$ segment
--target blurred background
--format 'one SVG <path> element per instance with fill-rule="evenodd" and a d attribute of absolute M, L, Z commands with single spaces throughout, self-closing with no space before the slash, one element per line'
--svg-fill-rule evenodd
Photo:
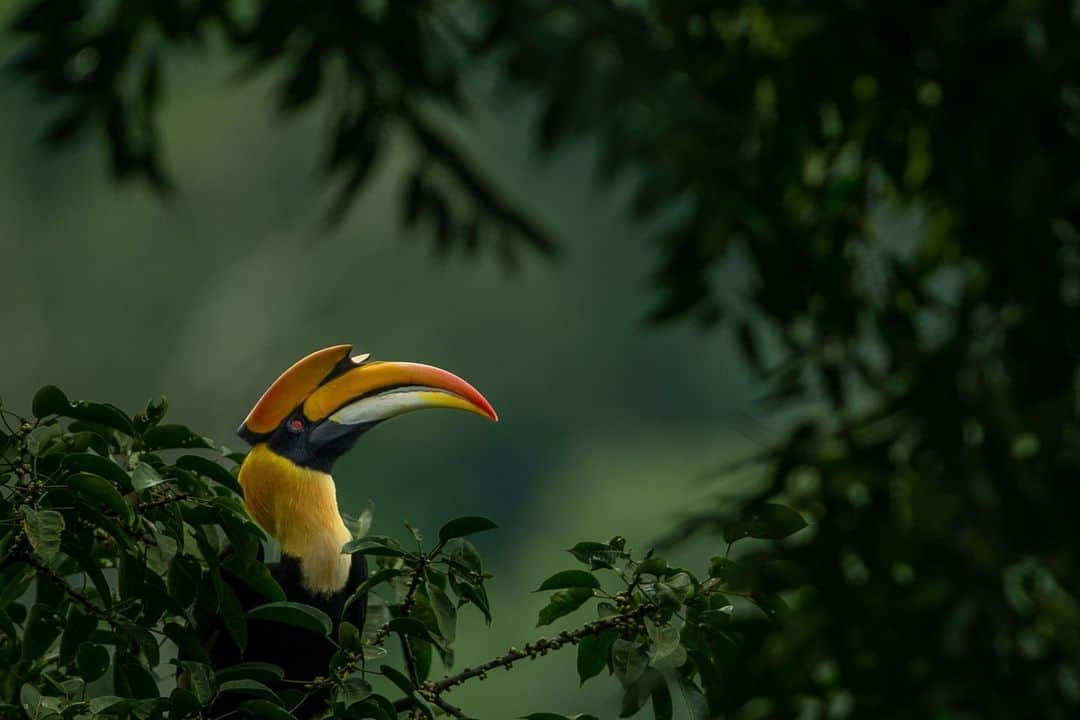
<path fill-rule="evenodd" d="M 105 399 L 133 411 L 161 393 L 169 397 L 171 418 L 209 434 L 218 442 L 242 450 L 236 428 L 269 383 L 296 359 L 320 347 L 345 341 L 379 359 L 420 361 L 453 370 L 480 388 L 501 413 L 498 426 L 462 414 L 418 414 L 371 432 L 335 469 L 343 512 L 357 513 L 369 498 L 375 505 L 374 532 L 402 536 L 404 520 L 432 534 L 443 521 L 462 514 L 481 514 L 495 519 L 503 529 L 477 541 L 498 579 L 491 585 L 496 624 L 488 631 L 476 613 L 466 613 L 457 657 L 463 666 L 531 639 L 547 595 L 526 593 L 572 560 L 562 551 L 580 540 L 623 535 L 642 549 L 709 490 L 700 477 L 708 469 L 763 442 L 768 415 L 752 406 L 756 388 L 725 338 L 704 336 L 692 327 L 651 328 L 643 321 L 650 263 L 649 232 L 625 217 L 626 188 L 600 189 L 589 177 L 596 149 L 585 145 L 544 161 L 529 148 L 534 102 L 492 102 L 459 130 L 470 154 L 569 245 L 554 263 L 536 257 L 515 273 L 486 257 L 474 262 L 436 256 L 422 232 L 401 229 L 398 204 L 405 150 L 388 149 L 382 168 L 340 226 L 323 233 L 320 220 L 328 195 L 317 170 L 324 125 L 315 112 L 284 121 L 276 117 L 272 82 L 237 82 L 237 64 L 221 56 L 187 53 L 170 64 L 170 105 L 161 115 L 162 138 L 177 191 L 164 199 L 143 187 L 110 183 L 103 147 L 88 142 L 53 153 L 37 141 L 51 111 L 26 87 L 10 81 L 0 84 L 0 112 L 5 128 L 0 145 L 0 233 L 9 301 L 0 308 L 0 323 L 11 339 L 3 358 L 4 405 L 25 410 L 39 385 L 58 383 L 74 398 Z M 596 713 L 617 705 L 616 688 L 595 686 L 551 701 L 551 689 L 577 686 L 573 657 L 568 655 L 460 692 L 461 700 L 487 717 L 539 708 Z M 467 90 L 482 100 L 492 84 L 479 71 Z"/>
<path fill-rule="evenodd" d="M 72 397 L 109 401 L 131 410 L 165 393 L 172 417 L 239 449 L 234 430 L 268 383 L 299 356 L 344 341 L 377 358 L 426 362 L 461 373 L 494 403 L 500 424 L 439 412 L 412 416 L 369 433 L 335 471 L 345 511 L 375 502 L 375 532 L 400 536 L 406 519 L 429 533 L 453 515 L 487 514 L 503 528 L 477 540 L 494 573 L 492 630 L 468 613 L 457 653 L 463 666 L 531 638 L 543 596 L 525 592 L 569 560 L 561 548 L 622 533 L 638 549 L 664 539 L 690 568 L 724 551 L 723 528 L 742 507 L 779 497 L 801 509 L 813 525 L 794 545 L 774 583 L 789 594 L 793 623 L 774 635 L 754 621 L 733 635 L 729 687 L 720 692 L 732 717 L 1071 717 L 1080 707 L 1080 614 L 1075 524 L 1078 380 L 1080 16 L 1075 3 L 943 3 L 940 9 L 804 8 L 801 3 L 361 3 L 73 3 L 0 1 L 0 236 L 3 403 L 25 411 L 36 387 L 55 382 Z M 478 717 L 511 717 L 536 709 L 615 716 L 619 695 L 611 683 L 577 687 L 572 657 L 555 657 L 454 693 Z M 752 456 L 763 462 L 720 474 L 717 469 Z"/>

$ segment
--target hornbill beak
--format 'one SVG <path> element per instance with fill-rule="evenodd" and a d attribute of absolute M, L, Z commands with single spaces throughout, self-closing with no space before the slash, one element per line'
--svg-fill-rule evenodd
<path fill-rule="evenodd" d="M 279 431 L 304 436 L 314 450 L 356 436 L 379 422 L 404 413 L 425 408 L 451 408 L 475 413 L 497 422 L 497 415 L 489 402 L 469 383 L 452 373 L 429 365 L 407 362 L 372 361 L 367 354 L 351 356 L 351 345 L 337 345 L 317 351 L 295 363 L 269 387 L 239 428 L 239 435 L 252 443 L 263 442 Z"/>

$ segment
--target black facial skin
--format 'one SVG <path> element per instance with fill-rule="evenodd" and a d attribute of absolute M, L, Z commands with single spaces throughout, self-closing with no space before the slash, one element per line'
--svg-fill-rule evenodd
<path fill-rule="evenodd" d="M 340 425 L 329 420 L 313 423 L 304 417 L 301 410 L 297 407 L 274 432 L 267 435 L 259 435 L 241 427 L 238 435 L 252 444 L 266 442 L 275 452 L 301 466 L 329 473 L 336 460 L 351 448 L 358 438 L 365 432 L 375 426 L 377 422 L 354 425 Z"/>

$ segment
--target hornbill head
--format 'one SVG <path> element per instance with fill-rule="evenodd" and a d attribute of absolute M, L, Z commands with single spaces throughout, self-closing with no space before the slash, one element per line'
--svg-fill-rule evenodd
<path fill-rule="evenodd" d="M 266 390 L 239 428 L 238 434 L 254 446 L 240 469 L 239 479 L 245 493 L 244 502 L 253 518 L 281 543 L 283 552 L 300 560 L 307 589 L 324 594 L 340 591 L 348 572 L 348 557 L 340 554 L 341 545 L 350 538 L 338 512 L 335 489 L 329 473 L 335 461 L 352 446 L 359 436 L 383 420 L 414 410 L 442 407 L 463 410 L 498 420 L 490 403 L 469 383 L 448 371 L 419 363 L 374 361 L 367 355 L 351 355 L 351 345 L 337 345 L 314 352 L 291 366 Z"/>
<path fill-rule="evenodd" d="M 497 415 L 488 401 L 469 383 L 452 373 L 432 366 L 408 362 L 373 361 L 368 354 L 351 356 L 351 345 L 336 345 L 315 352 L 300 360 L 287 370 L 268 388 L 240 426 L 238 434 L 254 446 L 264 442 L 276 453 L 300 466 L 329 472 L 338 457 L 350 448 L 360 435 L 382 421 L 407 412 L 428 408 L 451 408 L 477 413 L 497 422 Z"/>

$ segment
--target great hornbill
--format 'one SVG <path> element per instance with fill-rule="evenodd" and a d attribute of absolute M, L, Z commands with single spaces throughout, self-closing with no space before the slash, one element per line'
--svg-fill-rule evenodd
<path fill-rule="evenodd" d="M 351 345 L 337 345 L 314 352 L 291 366 L 268 388 L 239 428 L 239 435 L 253 446 L 238 472 L 246 507 L 252 518 L 281 545 L 282 560 L 270 569 L 288 599 L 322 608 L 337 625 L 344 603 L 368 574 L 363 555 L 343 555 L 342 546 L 352 538 L 338 510 L 334 479 L 329 475 L 335 462 L 365 432 L 386 419 L 415 410 L 440 407 L 464 410 L 498 420 L 490 403 L 469 383 L 445 370 L 417 363 L 372 361 L 368 355 L 351 356 Z M 241 661 L 265 661 L 281 666 L 290 680 L 305 680 L 326 674 L 333 648 L 326 638 L 281 624 L 251 622 L 245 652 L 218 641 L 212 654 L 217 665 Z M 248 608 L 266 601 L 240 583 L 231 583 L 242 605 Z M 352 605 L 349 620 L 362 629 L 365 603 Z"/>

